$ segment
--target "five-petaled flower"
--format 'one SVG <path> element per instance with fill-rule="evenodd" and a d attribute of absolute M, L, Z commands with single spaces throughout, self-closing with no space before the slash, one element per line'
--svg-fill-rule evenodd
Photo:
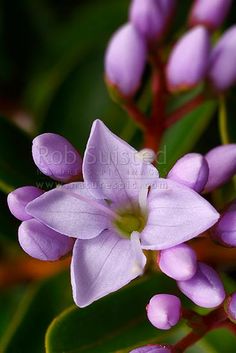
<path fill-rule="evenodd" d="M 74 300 L 78 306 L 84 307 L 107 294 L 117 290 L 135 278 L 143 273 L 146 262 L 146 258 L 142 250 L 160 250 L 169 248 L 187 241 L 197 236 L 215 224 L 219 217 L 217 211 L 201 196 L 193 190 L 172 180 L 159 178 L 156 168 L 149 162 L 145 161 L 139 153 L 129 145 L 112 133 L 108 129 L 100 120 L 96 120 L 93 125 L 83 160 L 83 182 L 75 182 L 64 185 L 44 193 L 26 205 L 26 212 L 32 217 L 44 225 L 58 233 L 77 239 L 73 248 L 71 267 L 71 277 Z"/>

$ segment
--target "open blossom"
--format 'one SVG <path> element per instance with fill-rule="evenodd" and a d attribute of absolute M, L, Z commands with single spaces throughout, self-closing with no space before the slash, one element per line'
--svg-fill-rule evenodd
<path fill-rule="evenodd" d="M 35 220 L 64 237 L 77 238 L 74 246 L 71 267 L 71 277 L 74 300 L 78 306 L 84 307 L 107 294 L 117 290 L 135 278 L 143 273 L 146 262 L 142 249 L 159 250 L 166 249 L 182 243 L 197 236 L 215 224 L 219 217 L 217 211 L 202 197 L 194 191 L 187 187 L 171 180 L 159 178 L 156 168 L 148 162 L 132 147 L 109 131 L 101 121 L 97 120 L 93 125 L 84 156 L 83 165 L 83 175 L 84 181 L 67 184 L 47 192 L 30 202 L 26 207 L 26 212 Z"/>

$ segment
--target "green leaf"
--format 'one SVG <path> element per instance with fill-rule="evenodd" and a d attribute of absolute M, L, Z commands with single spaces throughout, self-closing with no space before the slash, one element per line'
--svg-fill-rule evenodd
<path fill-rule="evenodd" d="M 38 284 L 32 284 L 26 292 L 19 304 L 14 316 L 9 321 L 8 326 L 3 336 L 0 341 L 0 349 L 1 353 L 42 353 L 44 350 L 44 337 L 46 329 L 52 319 L 68 306 L 72 304 L 71 289 L 68 273 L 68 271 L 43 281 Z"/>
<path fill-rule="evenodd" d="M 31 155 L 31 142 L 30 138 L 19 129 L 5 119 L 0 116 L 0 191 L 8 192 L 17 187 L 24 185 L 29 185 L 34 183 L 35 181 L 36 168 L 34 167 L 33 162 Z"/>
<path fill-rule="evenodd" d="M 161 342 L 166 342 L 166 336 L 171 333 L 164 333 L 153 328 L 147 321 L 145 308 L 151 296 L 159 292 L 173 291 L 174 282 L 159 274 L 135 282 L 122 290 L 102 299 L 88 307 L 83 309 L 73 307 L 67 310 L 56 318 L 49 327 L 46 337 L 46 352 L 49 353 L 97 353 L 128 352 L 130 348 L 145 344 L 150 341 Z"/>
<path fill-rule="evenodd" d="M 159 154 L 158 169 L 161 175 L 165 176 L 173 165 L 177 160 L 179 158 L 190 151 L 191 151 L 202 134 L 207 128 L 210 122 L 214 115 L 217 105 L 216 101 L 207 101 L 179 121 L 170 128 L 167 131 L 164 136 Z"/>

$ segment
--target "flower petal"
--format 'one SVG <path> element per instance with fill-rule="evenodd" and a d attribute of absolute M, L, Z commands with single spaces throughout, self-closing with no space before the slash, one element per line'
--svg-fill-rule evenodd
<path fill-rule="evenodd" d="M 137 246 L 133 246 L 131 241 L 127 239 L 123 239 L 114 234 L 113 232 L 106 230 L 97 238 L 89 240 L 77 240 L 74 247 L 71 268 L 71 277 L 74 301 L 80 307 L 84 307 L 104 296 L 119 289 L 141 274 L 147 260 L 143 254 L 142 265 L 140 267 L 140 261 L 136 261 L 141 257 L 135 253 L 134 248 Z"/>
<path fill-rule="evenodd" d="M 202 197 L 194 191 L 185 186 L 171 180 L 165 179 L 159 179 L 159 184 L 157 188 L 152 188 L 149 195 L 148 200 L 149 211 L 147 223 L 141 235 L 141 244 L 143 249 L 161 250 L 175 246 L 191 239 L 197 236 L 212 226 L 217 222 L 219 215 L 215 209 Z"/>
<path fill-rule="evenodd" d="M 95 237 L 108 227 L 110 220 L 108 212 L 110 212 L 104 200 L 99 200 L 93 201 L 93 197 L 91 195 L 84 187 L 84 183 L 73 183 L 62 187 L 54 189 L 44 194 L 28 204 L 26 209 L 29 214 L 40 221 L 44 224 L 58 232 L 68 236 L 83 239 L 87 239 Z"/>
<path fill-rule="evenodd" d="M 100 120 L 96 120 L 93 125 L 85 153 L 83 165 L 83 173 L 84 179 L 88 187 L 91 187 L 91 191 L 96 197 L 110 199 L 108 200 L 119 202 L 126 202 L 138 197 L 139 191 L 142 185 L 146 183 L 149 185 L 151 183 L 158 177 L 158 173 L 155 167 L 140 157 L 136 150 L 111 132 Z"/>

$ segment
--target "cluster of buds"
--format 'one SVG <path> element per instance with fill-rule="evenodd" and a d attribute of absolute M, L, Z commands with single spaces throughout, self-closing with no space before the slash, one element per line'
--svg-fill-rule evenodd
<path fill-rule="evenodd" d="M 205 80 L 213 86 L 214 91 L 221 92 L 231 87 L 236 82 L 236 68 L 235 64 L 236 52 L 236 25 L 229 29 L 224 33 L 212 49 L 211 44 L 211 32 L 219 28 L 229 11 L 232 1 L 219 0 L 215 1 L 209 0 L 195 0 L 189 16 L 189 24 L 192 28 L 179 39 L 172 49 L 164 48 L 169 51 L 169 56 L 165 65 L 165 85 L 169 92 L 188 90 Z M 179 10 L 176 0 L 133 0 L 130 7 L 129 22 L 122 27 L 113 35 L 108 46 L 105 59 L 105 72 L 106 80 L 110 89 L 121 97 L 126 98 L 134 96 L 140 87 L 146 64 L 151 56 L 160 54 L 165 44 L 164 37 L 171 24 L 174 12 Z"/>
<path fill-rule="evenodd" d="M 220 319 L 236 323 L 236 292 L 227 297 L 222 280 L 214 269 L 208 265 L 197 260 L 197 255 L 190 245 L 186 243 L 183 243 L 174 247 L 162 250 L 158 253 L 157 262 L 160 270 L 166 275 L 176 281 L 180 291 L 199 307 L 218 310 L 220 311 Z M 236 144 L 230 144 L 217 147 L 208 152 L 205 156 L 197 153 L 190 153 L 179 159 L 170 171 L 167 177 L 194 190 L 200 194 L 206 194 L 220 187 L 229 181 L 236 173 Z M 182 319 L 189 319 L 189 315 L 185 316 L 185 309 L 182 307 L 180 299 L 175 295 L 165 294 L 158 294 L 152 297 L 147 307 L 147 316 L 152 325 L 158 329 L 163 330 L 169 330 L 174 326 Z M 219 220 L 209 232 L 209 236 L 223 246 L 230 247 L 236 247 L 236 200 L 233 200 L 231 204 L 222 214 Z M 157 346 L 140 347 L 140 351 L 157 353 L 162 352 L 175 352 L 175 347 L 170 347 L 160 348 Z M 207 320 L 203 316 L 203 325 L 206 325 Z M 139 352 L 135 350 L 130 353 Z M 212 316 L 213 320 L 216 318 Z"/>

